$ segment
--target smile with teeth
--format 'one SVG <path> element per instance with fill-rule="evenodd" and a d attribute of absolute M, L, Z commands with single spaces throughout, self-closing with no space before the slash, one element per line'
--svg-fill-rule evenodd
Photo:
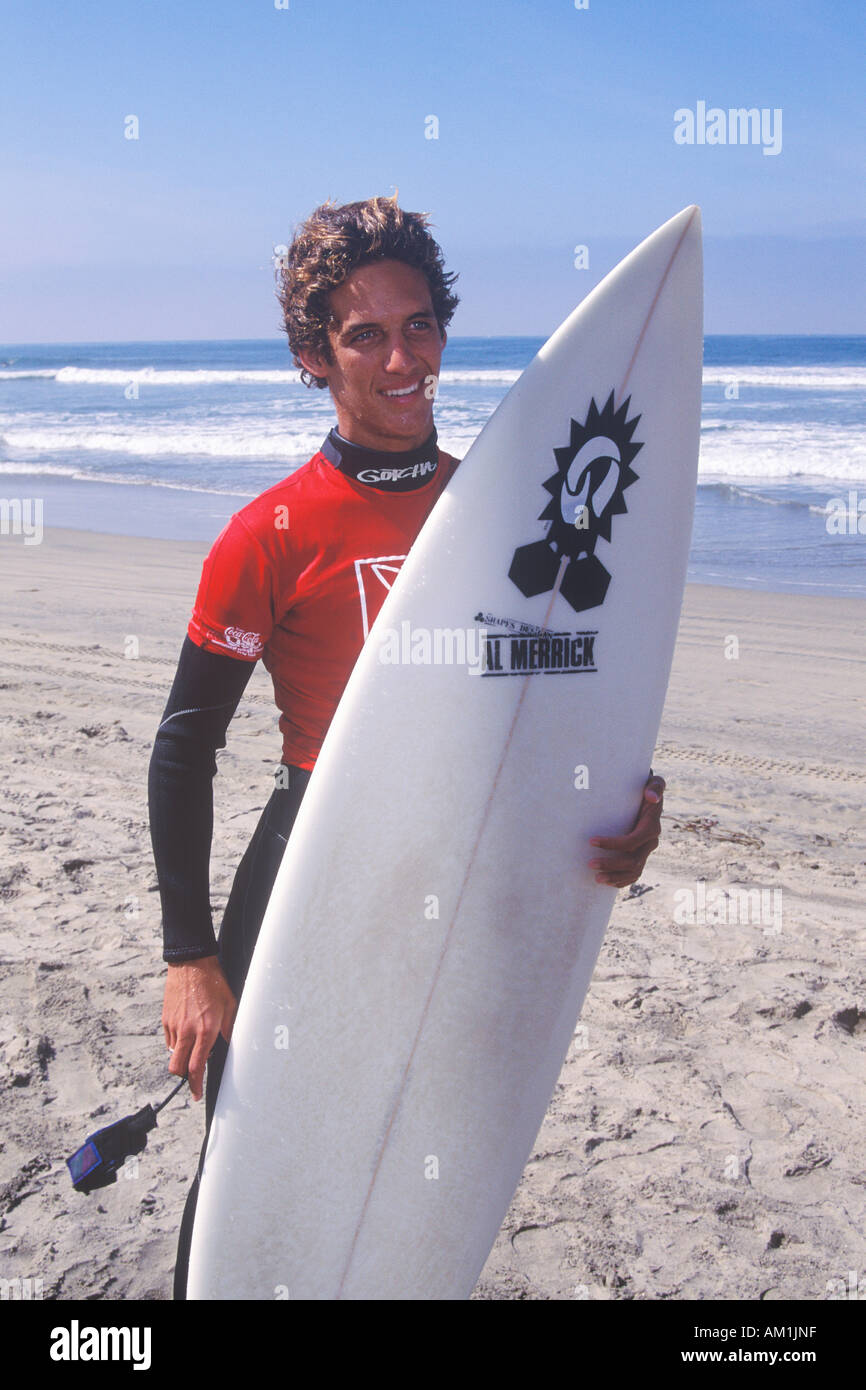
<path fill-rule="evenodd" d="M 389 397 L 404 397 L 414 393 L 421 383 L 417 382 L 412 385 L 404 388 L 392 390 L 387 390 L 382 393 Z"/>

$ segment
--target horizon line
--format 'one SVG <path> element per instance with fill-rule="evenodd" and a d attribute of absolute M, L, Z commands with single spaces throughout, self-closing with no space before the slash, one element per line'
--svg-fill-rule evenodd
<path fill-rule="evenodd" d="M 282 341 L 282 334 L 272 337 L 253 337 L 155 338 L 141 339 L 113 338 L 69 340 L 30 340 L 0 341 L 0 350 L 23 347 L 73 347 L 173 345 L 199 343 L 251 343 L 272 344 Z M 866 333 L 810 331 L 777 333 L 769 332 L 708 332 L 703 334 L 704 340 L 715 338 L 752 338 L 793 339 L 810 338 L 866 340 Z M 511 341 L 546 341 L 550 335 L 529 333 L 505 334 L 500 333 L 480 334 L 449 334 L 449 342 L 506 340 Z"/>

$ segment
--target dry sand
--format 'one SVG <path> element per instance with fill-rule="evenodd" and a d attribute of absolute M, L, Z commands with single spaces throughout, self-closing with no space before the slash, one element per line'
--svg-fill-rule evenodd
<path fill-rule="evenodd" d="M 639 885 L 619 896 L 577 1033 L 538 1141 L 474 1296 L 489 1299 L 823 1299 L 866 1288 L 866 992 L 863 823 L 866 626 L 861 602 L 690 586 L 654 769 L 668 779 L 663 841 Z M 160 1025 L 163 979 L 158 900 L 147 825 L 146 776 L 151 743 L 172 677 L 205 547 L 56 530 L 31 547 L 15 536 L 0 539 L 2 575 L 0 930 L 2 1141 L 0 1145 L 0 1280 L 26 1280 L 47 1299 L 169 1299 L 179 1217 L 202 1136 L 202 1108 L 180 1097 L 166 1110 L 130 1176 L 88 1199 L 73 1192 L 63 1160 L 90 1131 L 167 1094 L 170 1087 Z M 236 866 L 269 791 L 280 744 L 267 674 L 259 667 L 233 723 L 217 780 L 212 885 L 217 922 Z"/>

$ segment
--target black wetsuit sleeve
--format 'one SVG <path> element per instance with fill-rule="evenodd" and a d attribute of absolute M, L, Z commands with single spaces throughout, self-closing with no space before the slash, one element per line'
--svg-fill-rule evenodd
<path fill-rule="evenodd" d="M 210 908 L 209 874 L 213 821 L 213 780 L 216 770 L 216 750 L 225 746 L 227 729 L 249 680 L 255 663 L 210 653 L 185 637 L 170 695 L 155 740 L 149 768 L 148 791 L 151 836 L 162 907 L 165 961 L 178 963 L 218 953 Z"/>

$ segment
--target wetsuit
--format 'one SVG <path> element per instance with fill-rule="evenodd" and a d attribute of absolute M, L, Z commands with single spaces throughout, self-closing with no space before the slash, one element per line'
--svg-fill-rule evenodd
<path fill-rule="evenodd" d="M 163 911 L 164 958 L 174 964 L 216 954 L 235 997 L 240 995 L 273 882 L 323 738 L 369 629 L 414 539 L 458 462 L 437 448 L 435 430 L 421 448 L 401 453 L 381 453 L 351 445 L 333 430 L 311 461 L 238 512 L 219 536 L 204 563 L 201 582 L 170 695 L 156 736 L 149 774 L 150 825 Z M 227 729 L 259 656 L 272 675 L 283 740 L 281 773 L 235 876 L 217 943 L 213 930 L 209 897 L 209 865 L 213 820 L 212 780 L 216 770 L 215 750 L 225 746 Z M 204 1147 L 183 1216 L 175 1275 L 175 1298 L 185 1298 L 187 1262 Z M 220 1035 L 208 1062 L 205 1106 L 207 1139 L 227 1049 Z"/>

